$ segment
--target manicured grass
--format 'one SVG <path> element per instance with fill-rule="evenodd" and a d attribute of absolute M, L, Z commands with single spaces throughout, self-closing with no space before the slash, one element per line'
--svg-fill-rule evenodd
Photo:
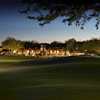
<path fill-rule="evenodd" d="M 27 67 L 30 69 L 16 70 L 13 71 L 0 73 L 0 100 L 100 100 L 100 58 L 82 57 L 67 57 L 69 58 L 63 57 L 65 58 L 57 58 L 33 59 L 33 58 L 27 61 L 8 63 L 2 65 L 2 63 L 1 62 L 0 66 L 2 69 L 3 65 L 10 67 L 8 68 L 12 67 L 16 68 L 17 67 Z"/>

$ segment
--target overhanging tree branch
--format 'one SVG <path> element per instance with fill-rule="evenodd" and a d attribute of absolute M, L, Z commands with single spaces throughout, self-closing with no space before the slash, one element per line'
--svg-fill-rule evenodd
<path fill-rule="evenodd" d="M 63 23 L 68 22 L 68 25 L 71 25 L 74 21 L 76 24 L 76 25 L 81 27 L 82 28 L 84 27 L 85 23 L 86 23 L 94 18 L 96 19 L 96 23 L 95 24 L 97 30 L 99 28 L 100 20 L 100 0 L 22 0 L 22 5 L 24 8 L 23 10 L 22 8 L 20 12 L 25 14 L 27 15 L 29 19 L 37 20 L 38 21 L 40 25 L 44 25 L 51 22 L 52 21 L 59 17 L 62 17 L 62 21 Z"/>

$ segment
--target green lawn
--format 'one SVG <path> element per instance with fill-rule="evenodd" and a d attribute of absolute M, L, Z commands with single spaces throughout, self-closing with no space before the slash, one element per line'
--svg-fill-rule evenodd
<path fill-rule="evenodd" d="M 75 57 L 55 58 L 41 59 L 43 58 L 38 59 L 22 57 L 23 58 L 15 57 L 16 60 L 20 59 L 20 62 L 13 62 L 13 60 L 12 58 L 12 62 L 2 63 L 1 61 L 0 66 L 0 68 L 10 68 L 24 68 L 21 70 L 15 70 L 6 72 L 0 72 L 0 100 L 100 100 L 100 58 L 80 57 Z M 0 59 L 4 59 L 6 60 L 11 58 L 9 57 L 7 58 L 3 57 L 5 58 L 0 57 Z M 23 60 L 24 58 L 25 60 L 25 61 Z M 26 68 L 28 69 L 23 69 Z M 28 62 L 27 60 L 28 58 Z"/>

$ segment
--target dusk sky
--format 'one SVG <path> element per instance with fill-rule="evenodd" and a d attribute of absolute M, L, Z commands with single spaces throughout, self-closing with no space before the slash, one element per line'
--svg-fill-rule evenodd
<path fill-rule="evenodd" d="M 0 0 L 0 41 L 1 41 L 8 37 L 15 37 L 16 39 L 27 40 L 35 40 L 41 42 L 46 42 L 57 41 L 61 41 L 63 42 L 68 39 L 73 38 L 77 39 L 78 40 L 85 40 L 93 38 L 100 38 L 100 28 L 98 31 L 94 26 L 94 21 L 96 20 L 93 20 L 87 24 L 86 25 L 84 30 L 82 30 L 74 25 L 69 27 L 67 25 L 63 24 L 60 18 L 55 21 L 51 22 L 51 23 L 46 25 L 42 27 L 38 25 L 39 24 L 35 22 L 37 21 L 33 21 L 28 19 L 23 15 L 18 12 L 19 7 L 20 8 L 15 1 L 17 0 Z"/>

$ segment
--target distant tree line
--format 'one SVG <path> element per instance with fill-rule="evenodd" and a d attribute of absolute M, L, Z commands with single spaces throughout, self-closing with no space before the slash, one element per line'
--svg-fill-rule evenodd
<path fill-rule="evenodd" d="M 54 41 L 50 43 L 41 43 L 34 41 L 24 41 L 18 40 L 14 38 L 10 37 L 6 38 L 4 41 L 3 40 L 1 44 L 4 49 L 8 49 L 12 51 L 14 50 L 23 49 L 40 49 L 42 44 L 46 49 L 61 49 L 71 51 L 69 52 L 78 51 L 88 53 L 95 53 L 99 54 L 100 52 L 100 40 L 95 38 L 90 40 L 82 41 L 77 41 L 73 38 L 68 40 L 63 43 L 62 42 Z"/>

